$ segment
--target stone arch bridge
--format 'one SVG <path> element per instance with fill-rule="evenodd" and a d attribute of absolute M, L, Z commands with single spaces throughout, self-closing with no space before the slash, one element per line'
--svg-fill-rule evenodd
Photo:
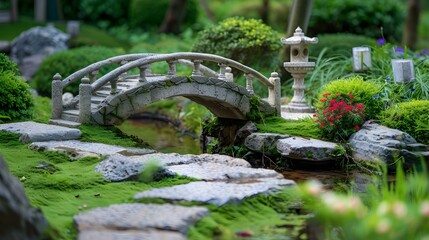
<path fill-rule="evenodd" d="M 182 53 L 160 54 L 131 54 L 118 56 L 94 63 L 72 74 L 64 79 L 57 73 L 53 78 L 52 85 L 52 115 L 50 123 L 59 125 L 76 127 L 83 123 L 94 123 L 102 125 L 114 125 L 119 124 L 135 113 L 139 112 L 148 104 L 167 98 L 177 96 L 183 96 L 208 108 L 217 117 L 246 120 L 246 115 L 250 109 L 250 99 L 253 95 L 253 81 L 258 80 L 268 88 L 268 101 L 259 109 L 263 111 L 280 113 L 280 80 L 277 73 L 272 73 L 270 79 L 255 70 L 233 60 L 210 54 L 184 52 Z M 63 89 L 72 83 L 80 80 L 79 94 L 66 104 L 62 102 Z M 187 76 L 177 76 L 176 71 L 176 64 L 182 64 L 192 68 L 192 73 Z M 247 83 L 245 87 L 235 83 L 232 69 L 245 75 Z M 167 73 L 162 74 L 154 74 L 151 69 L 151 64 L 160 63 L 166 64 Z M 100 68 L 109 65 L 119 66 L 97 79 Z M 209 66 L 219 66 L 216 71 L 204 65 L 205 62 L 214 63 Z"/>

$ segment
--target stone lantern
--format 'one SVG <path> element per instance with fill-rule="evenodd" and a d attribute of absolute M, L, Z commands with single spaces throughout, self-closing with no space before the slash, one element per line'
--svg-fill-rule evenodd
<path fill-rule="evenodd" d="M 309 52 L 307 46 L 309 44 L 314 44 L 318 43 L 318 38 L 310 38 L 305 36 L 300 27 L 298 27 L 292 37 L 286 39 L 282 37 L 281 41 L 283 44 L 291 46 L 290 51 L 290 62 L 284 62 L 284 66 L 287 71 L 290 72 L 294 80 L 293 88 L 294 92 L 294 95 L 291 101 L 288 105 L 282 107 L 282 111 L 294 113 L 309 113 L 314 112 L 314 109 L 307 104 L 304 93 L 305 87 L 304 82 L 304 78 L 307 73 L 315 67 L 315 62 L 308 62 L 308 58 Z"/>

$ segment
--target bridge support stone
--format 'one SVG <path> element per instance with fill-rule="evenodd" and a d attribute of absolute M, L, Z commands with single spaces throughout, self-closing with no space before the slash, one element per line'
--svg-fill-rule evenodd
<path fill-rule="evenodd" d="M 62 79 L 61 74 L 57 73 L 53 76 L 52 87 L 52 94 L 51 98 L 52 108 L 52 119 L 60 119 L 62 114 L 63 107 L 62 103 L 62 99 L 63 91 L 61 77 Z"/>

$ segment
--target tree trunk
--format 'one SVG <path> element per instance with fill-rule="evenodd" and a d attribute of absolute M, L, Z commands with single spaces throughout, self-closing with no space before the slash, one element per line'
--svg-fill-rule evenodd
<path fill-rule="evenodd" d="M 215 19 L 213 11 L 211 10 L 206 0 L 199 0 L 201 6 L 207 17 L 210 21 L 214 23 L 215 21 L 216 23 L 216 19 Z"/>
<path fill-rule="evenodd" d="M 403 43 L 405 45 L 410 49 L 414 49 L 417 42 L 418 32 L 419 19 L 421 2 L 420 0 L 408 0 L 408 11 L 406 19 L 404 28 Z"/>
<path fill-rule="evenodd" d="M 262 0 L 262 6 L 260 10 L 260 18 L 262 19 L 263 23 L 268 24 L 269 20 L 269 9 L 270 1 L 268 0 Z"/>
<path fill-rule="evenodd" d="M 307 32 L 308 24 L 310 19 L 313 0 L 293 0 L 292 6 L 290 12 L 288 27 L 286 33 L 286 38 L 292 37 L 296 27 L 300 27 L 305 34 Z M 281 58 L 283 62 L 290 62 L 290 46 L 285 45 L 281 52 Z M 281 66 L 282 82 L 290 78 L 291 75 Z"/>
<path fill-rule="evenodd" d="M 164 18 L 164 20 L 160 30 L 161 33 L 168 33 L 179 34 L 180 32 L 180 28 L 186 13 L 186 0 L 170 0 L 169 8 L 168 9 Z"/>

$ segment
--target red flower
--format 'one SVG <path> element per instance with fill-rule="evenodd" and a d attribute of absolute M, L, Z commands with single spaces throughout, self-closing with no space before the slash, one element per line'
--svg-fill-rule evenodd
<path fill-rule="evenodd" d="M 336 99 L 332 99 L 331 101 L 330 99 L 330 105 L 332 105 L 336 103 Z M 326 100 L 325 99 L 325 101 L 326 101 Z"/>
<path fill-rule="evenodd" d="M 320 120 L 318 119 L 316 120 L 314 121 L 316 122 L 320 122 Z"/>
<path fill-rule="evenodd" d="M 337 115 L 336 118 L 339 119 L 343 116 L 341 115 Z"/>
<path fill-rule="evenodd" d="M 354 128 L 355 129 L 358 131 L 360 128 L 359 126 L 355 125 Z"/>
<path fill-rule="evenodd" d="M 330 95 L 330 93 L 325 93 L 321 96 L 326 97 Z"/>
<path fill-rule="evenodd" d="M 341 93 L 338 93 L 337 96 L 340 97 L 341 95 Z"/>
<path fill-rule="evenodd" d="M 322 98 L 320 101 L 323 103 L 327 101 L 327 99 L 326 98 Z"/>
<path fill-rule="evenodd" d="M 356 107 L 357 109 L 361 109 L 365 106 L 362 104 L 356 104 Z"/>
<path fill-rule="evenodd" d="M 353 110 L 353 106 L 346 106 L 345 110 L 348 112 L 352 110 Z"/>
<path fill-rule="evenodd" d="M 331 121 L 331 122 L 328 123 L 331 125 L 333 125 L 335 123 Z"/>
<path fill-rule="evenodd" d="M 313 117 L 317 117 L 317 114 L 313 114 Z"/>
<path fill-rule="evenodd" d="M 351 100 L 352 99 L 355 97 L 351 94 L 349 93 L 347 94 Z"/>

